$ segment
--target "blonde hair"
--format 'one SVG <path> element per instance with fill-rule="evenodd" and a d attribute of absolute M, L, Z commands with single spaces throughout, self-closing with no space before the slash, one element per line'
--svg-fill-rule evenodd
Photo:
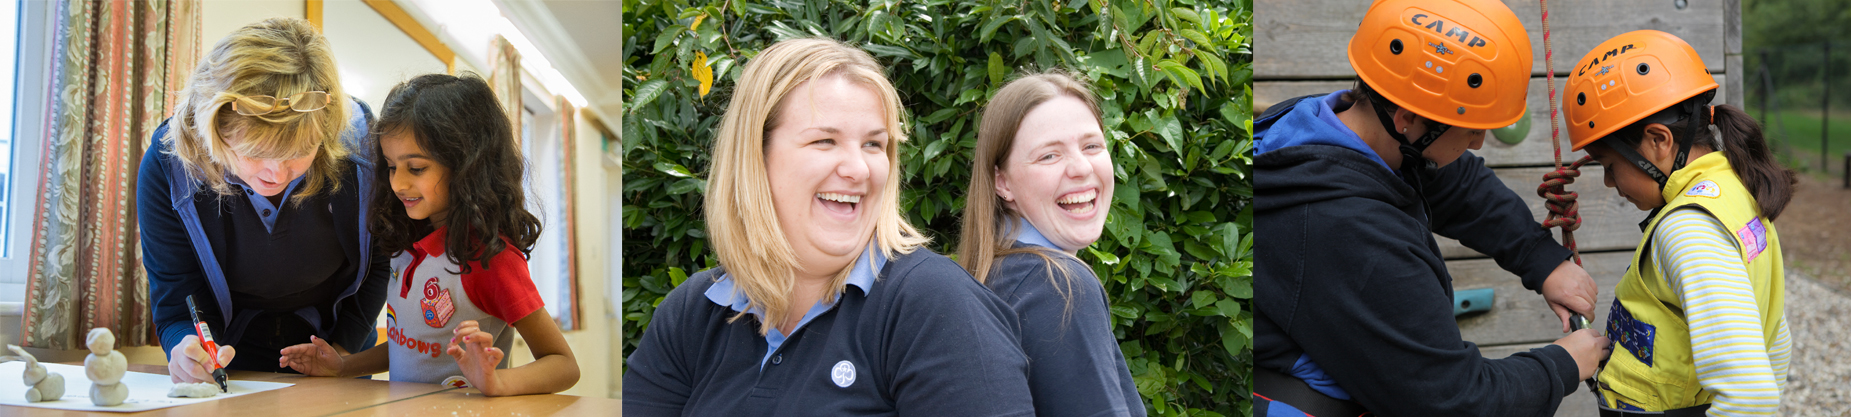
<path fill-rule="evenodd" d="M 929 241 L 902 217 L 898 202 L 900 193 L 898 147 L 905 139 L 899 97 L 876 61 L 862 50 L 829 39 L 815 38 L 782 41 L 767 48 L 746 65 L 716 134 L 704 211 L 709 239 L 722 267 L 750 302 L 749 312 L 755 307 L 764 314 L 758 331 L 764 335 L 795 306 L 790 305 L 798 260 L 769 203 L 772 199 L 763 146 L 787 105 L 783 99 L 800 84 L 834 76 L 869 87 L 880 97 L 890 138 L 884 151 L 894 172 L 887 176 L 881 196 L 869 212 L 875 215 L 874 241 L 884 256 L 910 253 Z M 859 255 L 830 281 L 831 297 L 843 292 L 848 274 L 859 261 Z M 736 320 L 745 315 L 743 311 L 728 320 Z"/>
<path fill-rule="evenodd" d="M 1071 307 L 1072 271 L 1052 256 L 1072 257 L 1063 252 L 1042 247 L 1013 248 L 1012 244 L 1020 232 L 1018 225 L 1023 217 L 1007 206 L 1002 198 L 996 194 L 995 177 L 1001 166 L 1009 156 L 1022 120 L 1034 108 L 1054 98 L 1068 96 L 1081 100 L 1091 111 L 1096 124 L 1102 119 L 1096 98 L 1086 85 L 1060 70 L 1028 75 L 1011 82 L 998 91 L 984 110 L 972 161 L 971 180 L 967 193 L 959 241 L 959 262 L 980 283 L 985 283 L 998 258 L 1012 254 L 1025 253 L 1036 255 L 1049 266 L 1048 277 Z"/>
<path fill-rule="evenodd" d="M 350 152 L 341 141 L 349 126 L 348 99 L 340 85 L 336 65 L 329 43 L 304 20 L 291 18 L 272 18 L 238 29 L 219 42 L 201 61 L 181 92 L 164 141 L 189 174 L 223 196 L 236 194 L 225 179 L 227 166 L 235 163 L 238 155 L 259 159 L 292 159 L 315 154 L 307 177 L 291 199 L 298 204 L 308 197 L 338 190 L 342 159 Z M 226 104 L 249 96 L 266 95 L 281 98 L 308 91 L 326 91 L 331 99 L 326 108 L 308 112 L 285 111 L 257 116 L 243 116 Z M 236 144 L 226 143 L 225 137 L 241 138 Z"/>

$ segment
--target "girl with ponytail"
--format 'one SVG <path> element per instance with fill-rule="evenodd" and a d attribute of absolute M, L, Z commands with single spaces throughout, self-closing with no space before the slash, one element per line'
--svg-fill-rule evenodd
<path fill-rule="evenodd" d="M 1614 342 L 1612 355 L 1597 377 L 1600 406 L 1608 410 L 1663 412 L 1667 415 L 1774 415 L 1787 377 L 1791 343 L 1784 317 L 1784 279 L 1779 240 L 1773 223 L 1792 197 L 1795 173 L 1775 163 L 1759 125 L 1734 105 L 1710 105 L 1718 87 L 1694 49 L 1682 40 L 1660 31 L 1642 30 L 1611 38 L 1581 59 L 1564 92 L 1565 114 L 1575 150 L 1584 149 L 1605 168 L 1605 184 L 1650 215 L 1641 225 L 1644 233 L 1627 274 L 1618 285 L 1606 330 Z"/>

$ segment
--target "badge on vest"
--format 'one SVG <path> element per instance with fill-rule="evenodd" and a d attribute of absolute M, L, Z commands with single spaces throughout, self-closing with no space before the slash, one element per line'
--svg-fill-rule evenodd
<path fill-rule="evenodd" d="M 1751 262 L 1764 252 L 1768 245 L 1766 228 L 1758 216 L 1739 229 L 1735 233 L 1746 256 L 1746 262 Z"/>
<path fill-rule="evenodd" d="M 1607 335 L 1643 363 L 1649 367 L 1653 365 L 1653 342 L 1655 338 L 1655 326 L 1637 320 L 1623 307 L 1622 303 L 1615 301 L 1612 306 L 1609 316 Z"/>
<path fill-rule="evenodd" d="M 437 278 L 433 277 L 428 280 L 424 287 L 424 298 L 421 302 L 422 312 L 425 323 L 434 328 L 444 328 L 455 312 L 455 305 L 448 289 L 442 289 L 437 282 Z"/>
<path fill-rule="evenodd" d="M 1695 197 L 1702 197 L 1715 198 L 1719 197 L 1721 191 L 1719 185 L 1714 182 L 1709 180 L 1705 180 L 1695 185 L 1685 193 L 1686 196 Z"/>

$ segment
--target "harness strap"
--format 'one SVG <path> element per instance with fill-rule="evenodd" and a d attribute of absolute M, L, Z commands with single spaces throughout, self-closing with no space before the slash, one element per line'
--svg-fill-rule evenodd
<path fill-rule="evenodd" d="M 1704 417 L 1711 404 L 1704 404 L 1702 405 L 1658 412 L 1620 410 L 1609 408 L 1603 406 L 1599 408 L 1599 415 L 1602 417 Z"/>
<path fill-rule="evenodd" d="M 1314 417 L 1357 417 L 1374 415 L 1353 400 L 1343 400 L 1331 397 L 1313 389 L 1301 379 L 1284 374 L 1274 370 L 1256 366 L 1254 370 L 1254 394 L 1278 403 L 1287 404 Z"/>

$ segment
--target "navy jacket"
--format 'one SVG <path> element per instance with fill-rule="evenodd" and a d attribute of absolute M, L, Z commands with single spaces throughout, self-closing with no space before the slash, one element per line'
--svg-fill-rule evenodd
<path fill-rule="evenodd" d="M 1315 144 L 1270 143 L 1255 159 L 1255 365 L 1289 374 L 1301 356 L 1315 363 L 1356 401 L 1379 415 L 1551 416 L 1564 396 L 1576 389 L 1578 369 L 1571 355 L 1554 344 L 1501 359 L 1485 359 L 1474 344 L 1463 340 L 1452 314 L 1452 281 L 1432 234 L 1436 232 L 1496 258 L 1500 266 L 1522 277 L 1525 287 L 1533 290 L 1570 255 L 1533 219 L 1525 204 L 1483 166 L 1483 160 L 1468 152 L 1428 181 L 1426 197 L 1435 213 L 1427 213 L 1413 187 L 1360 150 L 1313 139 L 1353 133 L 1318 116 L 1333 110 L 1326 100 L 1313 98 L 1285 104 L 1290 110 L 1264 116 L 1255 126 L 1261 141 L 1324 142 Z"/>
<path fill-rule="evenodd" d="M 191 294 L 199 305 L 202 320 L 206 321 L 220 345 L 234 345 L 242 341 L 244 327 L 263 310 L 260 306 L 233 306 L 220 263 L 201 225 L 202 219 L 213 220 L 232 215 L 256 215 L 208 209 L 219 196 L 189 175 L 175 157 L 169 154 L 170 145 L 162 139 L 168 134 L 168 120 L 155 130 L 152 143 L 140 164 L 137 182 L 137 210 L 143 253 L 143 262 L 148 275 L 152 317 L 165 352 L 169 352 L 184 336 L 195 333 L 185 300 Z M 343 246 L 348 259 L 359 259 L 362 266 L 338 297 L 318 305 L 300 309 L 292 313 L 316 328 L 317 336 L 356 352 L 374 345 L 377 335 L 374 324 L 385 299 L 385 286 L 390 274 L 390 258 L 373 253 L 371 233 L 367 231 L 366 214 L 372 176 L 371 165 L 360 145 L 373 115 L 364 103 L 355 100 L 354 128 L 344 139 L 351 152 L 340 180 L 345 185 L 331 197 L 336 221 L 344 225 L 339 232 L 346 242 Z M 335 317 L 331 323 L 321 317 Z"/>
<path fill-rule="evenodd" d="M 714 269 L 698 272 L 672 291 L 659 305 L 637 347 L 627 361 L 623 384 L 623 414 L 633 417 L 668 416 L 1033 416 L 1027 377 L 1027 363 L 1015 336 L 1020 329 L 1010 308 L 951 260 L 923 248 L 889 260 L 880 271 L 870 294 L 848 285 L 831 310 L 818 315 L 784 341 L 774 357 L 760 365 L 768 346 L 754 314 L 731 320 L 737 312 L 710 301 L 704 294 L 720 274 Z M 852 379 L 831 373 L 839 370 L 853 374 Z"/>
<path fill-rule="evenodd" d="M 998 259 L 986 284 L 1012 307 L 1021 321 L 1021 342 L 1023 351 L 1030 359 L 1030 385 L 1037 413 L 1047 416 L 1146 416 L 1143 404 L 1111 326 L 1112 318 L 1103 285 L 1089 267 L 1073 257 L 1055 253 L 1048 255 L 1066 267 L 1073 276 L 1050 279 L 1050 271 L 1059 272 L 1034 254 L 1016 253 Z M 1016 248 L 1028 246 L 1017 242 Z M 1057 286 L 1056 281 L 1068 284 Z"/>

